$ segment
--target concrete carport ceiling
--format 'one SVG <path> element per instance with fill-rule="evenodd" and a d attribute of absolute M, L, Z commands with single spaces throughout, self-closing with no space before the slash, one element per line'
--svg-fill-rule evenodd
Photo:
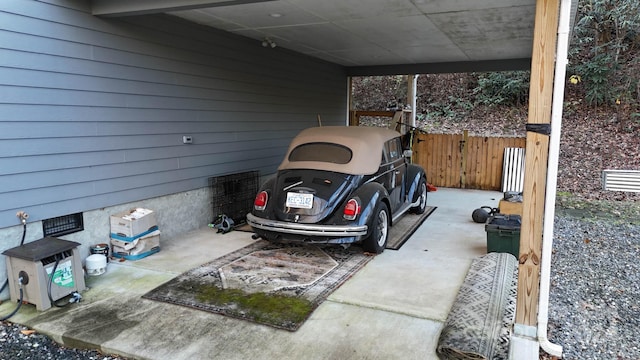
<path fill-rule="evenodd" d="M 180 17 L 190 21 L 254 39 L 260 44 L 280 47 L 345 66 L 350 75 L 394 74 L 529 69 L 532 49 L 536 0 L 270 0 L 92 0 L 93 14 L 100 16 L 126 16 L 155 13 L 164 13 Z M 573 0 L 573 8 L 576 8 L 577 0 Z"/>

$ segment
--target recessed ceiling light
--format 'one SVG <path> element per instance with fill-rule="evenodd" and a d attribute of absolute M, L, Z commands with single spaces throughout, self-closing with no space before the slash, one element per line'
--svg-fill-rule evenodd
<path fill-rule="evenodd" d="M 270 13 L 269 16 L 275 18 L 279 18 L 283 16 L 282 14 L 278 13 Z"/>

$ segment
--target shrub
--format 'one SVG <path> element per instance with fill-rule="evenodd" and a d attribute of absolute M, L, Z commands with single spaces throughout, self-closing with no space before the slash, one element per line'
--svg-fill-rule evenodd
<path fill-rule="evenodd" d="M 529 83 L 530 71 L 510 71 L 508 72 L 499 72 L 483 73 L 479 75 L 478 84 L 474 91 L 477 103 L 485 105 L 508 105 L 519 106 L 528 102 Z"/>
<path fill-rule="evenodd" d="M 574 38 L 570 55 L 570 63 L 575 65 L 569 70 L 582 77 L 585 95 L 585 99 L 592 106 L 597 106 L 616 103 L 623 99 L 637 102 L 640 94 L 636 94 L 637 73 L 633 70 L 638 61 L 634 56 L 640 43 L 640 2 L 636 0 L 581 0 L 578 5 L 578 19 L 573 30 Z"/>
<path fill-rule="evenodd" d="M 600 53 L 588 61 L 575 66 L 573 72 L 583 74 L 581 77 L 585 87 L 585 99 L 589 105 L 596 107 L 600 105 L 611 104 L 615 97 L 614 93 L 616 89 L 611 80 L 612 75 L 618 67 L 609 54 L 605 53 Z"/>

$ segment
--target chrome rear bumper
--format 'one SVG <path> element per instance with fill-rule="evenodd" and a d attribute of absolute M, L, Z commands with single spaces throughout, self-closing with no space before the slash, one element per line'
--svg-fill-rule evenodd
<path fill-rule="evenodd" d="M 343 237 L 362 236 L 366 235 L 368 229 L 367 225 L 322 225 L 295 223 L 279 221 L 261 218 L 249 213 L 246 218 L 249 225 L 255 228 L 268 231 L 305 236 L 322 237 Z"/>

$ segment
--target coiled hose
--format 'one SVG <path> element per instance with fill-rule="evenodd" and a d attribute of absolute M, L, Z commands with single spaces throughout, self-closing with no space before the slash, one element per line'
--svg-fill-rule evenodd
<path fill-rule="evenodd" d="M 53 268 L 51 272 L 47 286 L 47 291 L 48 297 L 51 303 L 52 304 L 57 307 L 64 307 L 70 304 L 70 302 L 67 302 L 63 304 L 59 304 L 55 301 L 53 300 L 51 292 L 51 288 L 55 271 L 56 271 L 59 264 L 60 259 L 57 257 Z"/>
<path fill-rule="evenodd" d="M 19 280 L 20 289 L 19 287 L 19 301 L 17 306 L 11 313 L 4 317 L 0 318 L 0 321 L 4 321 L 8 319 L 17 313 L 17 312 L 21 307 L 23 299 L 22 277 Z M 23 221 L 23 231 L 22 238 L 20 244 L 20 246 L 24 244 L 24 242 L 26 234 L 26 228 L 27 230 L 26 222 Z M 10 282 L 9 281 L 8 277 L 0 289 L 0 293 L 2 293 L 8 284 Z"/>
<path fill-rule="evenodd" d="M 22 279 L 20 279 L 19 282 L 20 286 L 19 291 L 19 299 L 18 304 L 14 310 L 9 314 L 4 317 L 0 318 L 0 321 L 4 321 L 10 318 L 17 313 L 17 312 L 21 307 L 23 300 L 23 296 Z"/>
<path fill-rule="evenodd" d="M 25 241 L 27 227 L 26 222 L 23 222 L 23 229 L 22 238 L 20 244 L 21 247 L 24 243 L 24 239 Z M 8 277 L 0 289 L 0 293 L 2 293 L 8 284 L 9 280 Z"/>

